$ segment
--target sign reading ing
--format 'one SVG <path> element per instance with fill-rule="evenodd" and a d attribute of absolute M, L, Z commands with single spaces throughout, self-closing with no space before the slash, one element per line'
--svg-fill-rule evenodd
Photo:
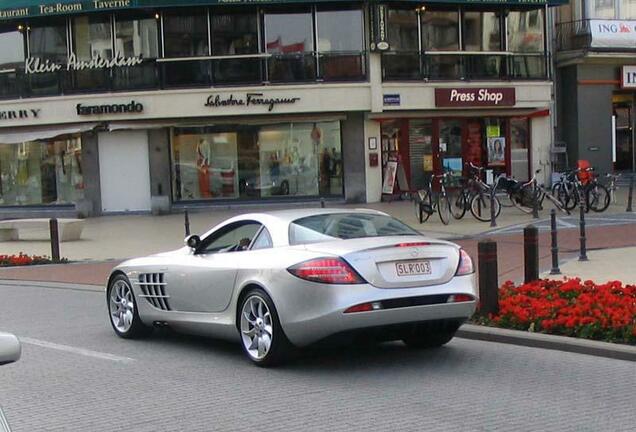
<path fill-rule="evenodd" d="M 435 88 L 435 103 L 436 107 L 454 107 L 507 106 L 514 106 L 516 102 L 516 97 L 515 88 L 510 87 L 502 88 L 482 88 L 477 87 L 473 88 Z"/>
<path fill-rule="evenodd" d="M 598 48 L 626 48 L 633 49 L 636 45 L 636 20 L 602 20 L 592 19 L 590 22 L 590 31 L 592 38 L 591 43 L 591 47 Z"/>
<path fill-rule="evenodd" d="M 636 89 L 636 65 L 634 66 L 623 66 L 621 73 L 621 88 L 626 89 Z"/>

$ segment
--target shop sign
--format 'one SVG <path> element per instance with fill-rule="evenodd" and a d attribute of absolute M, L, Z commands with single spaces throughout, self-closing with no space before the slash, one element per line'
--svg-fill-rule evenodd
<path fill-rule="evenodd" d="M 19 109 L 17 110 L 0 110 L 0 121 L 5 120 L 31 119 L 35 119 L 39 118 L 40 113 L 42 109 Z"/>
<path fill-rule="evenodd" d="M 383 97 L 383 105 L 386 106 L 400 106 L 401 102 L 400 94 L 384 94 Z"/>
<path fill-rule="evenodd" d="M 621 73 L 621 88 L 626 89 L 636 89 L 636 66 L 623 66 Z"/>
<path fill-rule="evenodd" d="M 78 60 L 75 54 L 69 55 L 65 64 L 58 63 L 45 59 L 30 57 L 25 60 L 25 74 L 32 74 L 57 72 L 63 69 L 67 71 L 73 71 L 103 69 L 108 69 L 118 67 L 129 67 L 138 65 L 143 63 L 142 56 L 128 57 L 124 57 L 118 54 L 111 59 L 105 59 L 99 56 L 95 56 L 88 60 Z"/>
<path fill-rule="evenodd" d="M 508 87 L 506 88 L 439 88 L 435 89 L 435 103 L 436 107 L 462 107 L 485 106 L 514 106 L 516 102 L 516 97 L 515 88 Z"/>
<path fill-rule="evenodd" d="M 592 19 L 590 22 L 590 31 L 592 38 L 591 43 L 591 47 L 596 48 L 626 48 L 633 49 L 636 45 L 636 20 L 600 20 Z"/>
<path fill-rule="evenodd" d="M 115 104 L 93 105 L 76 104 L 76 109 L 77 115 L 83 116 L 86 115 L 118 114 L 133 113 L 142 113 L 144 108 L 142 104 L 133 100 L 129 103 L 125 104 Z"/>
<path fill-rule="evenodd" d="M 266 106 L 269 113 L 278 105 L 289 105 L 294 104 L 302 98 L 298 97 L 265 97 L 263 93 L 246 93 L 244 97 L 238 97 L 231 93 L 227 96 L 218 95 L 209 95 L 204 106 L 214 108 L 233 107 Z"/>
<path fill-rule="evenodd" d="M 387 23 L 388 13 L 388 9 L 386 5 L 376 4 L 370 8 L 372 25 L 370 27 L 370 47 L 371 51 L 387 51 L 390 47 L 388 41 L 388 27 Z"/>

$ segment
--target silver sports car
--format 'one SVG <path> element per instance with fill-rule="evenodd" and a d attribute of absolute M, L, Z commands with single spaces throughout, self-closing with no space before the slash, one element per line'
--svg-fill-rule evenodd
<path fill-rule="evenodd" d="M 178 331 L 208 335 L 240 341 L 248 358 L 259 366 L 272 365 L 284 360 L 290 349 L 333 339 L 348 340 L 360 336 L 383 340 L 402 340 L 411 347 L 437 347 L 451 340 L 461 323 L 474 313 L 477 301 L 473 263 L 467 253 L 455 244 L 426 237 L 388 214 L 370 210 L 321 209 L 299 209 L 240 215 L 223 222 L 201 236 L 192 235 L 186 238 L 186 246 L 175 251 L 129 260 L 113 269 L 107 284 L 107 299 L 110 321 L 116 334 L 127 339 L 148 335 L 154 326 L 168 326 Z"/>

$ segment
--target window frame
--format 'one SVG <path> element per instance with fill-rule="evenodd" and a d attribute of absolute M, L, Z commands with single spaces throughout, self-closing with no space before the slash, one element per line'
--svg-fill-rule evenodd
<path fill-rule="evenodd" d="M 263 225 L 261 222 L 251 219 L 247 219 L 229 223 L 223 226 L 211 233 L 202 240 L 201 243 L 194 253 L 196 255 L 202 255 L 207 256 L 214 255 L 218 253 L 243 252 L 250 250 L 252 244 L 260 232 Z M 223 236 L 235 230 L 248 225 L 257 225 L 258 227 L 255 232 L 254 236 L 250 239 L 250 243 L 246 249 L 233 251 L 209 251 L 205 250 L 209 245 Z"/>

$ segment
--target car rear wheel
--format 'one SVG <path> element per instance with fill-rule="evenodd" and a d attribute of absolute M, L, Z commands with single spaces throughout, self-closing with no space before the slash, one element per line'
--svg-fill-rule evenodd
<path fill-rule="evenodd" d="M 239 328 L 243 349 L 248 358 L 256 365 L 265 367 L 277 365 L 283 362 L 288 356 L 291 346 L 281 327 L 278 315 L 272 300 L 266 292 L 259 288 L 253 288 L 244 296 L 239 308 Z"/>
<path fill-rule="evenodd" d="M 402 338 L 403 342 L 409 347 L 418 349 L 425 348 L 432 348 L 439 347 L 447 343 L 452 339 L 459 328 L 460 324 L 455 322 L 442 322 L 438 323 L 427 323 L 415 325 L 409 333 Z"/>
<path fill-rule="evenodd" d="M 144 325 L 139 316 L 134 294 L 129 280 L 125 275 L 121 274 L 113 278 L 108 287 L 107 295 L 109 316 L 111 324 L 116 334 L 121 337 L 130 339 L 143 337 L 148 335 L 152 332 L 152 328 Z"/>

